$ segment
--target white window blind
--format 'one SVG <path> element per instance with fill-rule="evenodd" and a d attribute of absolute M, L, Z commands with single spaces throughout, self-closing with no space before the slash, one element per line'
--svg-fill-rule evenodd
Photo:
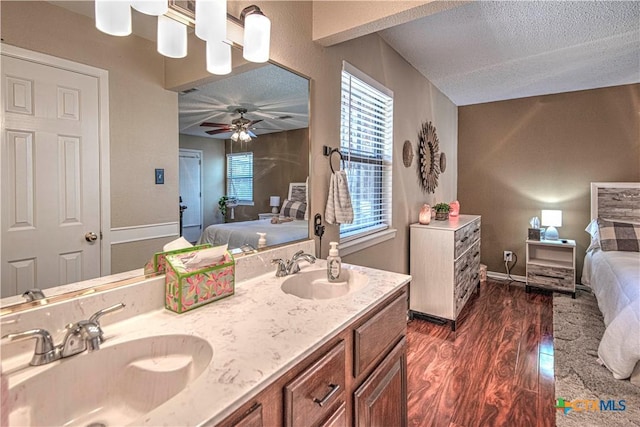
<path fill-rule="evenodd" d="M 253 152 L 244 152 L 242 153 L 235 153 L 227 154 L 227 195 L 232 196 L 237 198 L 240 204 L 249 202 L 253 202 Z"/>
<path fill-rule="evenodd" d="M 393 92 L 378 83 L 349 64 L 343 63 L 341 97 L 341 151 L 346 155 L 348 181 L 354 212 L 354 220 L 352 224 L 341 224 L 340 229 L 341 241 L 347 241 L 389 228 L 392 220 L 392 156 L 393 134 Z"/>

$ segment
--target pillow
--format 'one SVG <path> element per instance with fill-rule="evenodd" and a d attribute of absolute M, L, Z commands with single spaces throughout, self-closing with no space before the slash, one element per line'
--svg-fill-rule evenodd
<path fill-rule="evenodd" d="M 598 230 L 601 249 L 604 251 L 615 251 L 640 252 L 640 224 L 612 221 L 598 218 Z"/>
<path fill-rule="evenodd" d="M 307 204 L 303 202 L 285 199 L 280 212 L 280 216 L 291 217 L 298 219 L 304 219 L 307 206 Z"/>
<path fill-rule="evenodd" d="M 585 229 L 585 231 L 591 235 L 591 241 L 589 247 L 585 251 L 588 252 L 600 248 L 599 234 L 598 229 L 598 224 L 597 219 L 593 219 Z"/>

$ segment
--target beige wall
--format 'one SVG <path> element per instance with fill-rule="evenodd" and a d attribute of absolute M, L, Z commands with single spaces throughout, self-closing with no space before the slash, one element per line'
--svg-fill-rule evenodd
<path fill-rule="evenodd" d="M 459 122 L 458 164 L 459 170 L 458 193 L 463 211 L 482 215 L 482 262 L 488 265 L 488 271 L 505 272 L 502 256 L 503 249 L 516 251 L 518 262 L 513 274 L 525 275 L 525 243 L 529 218 L 540 215 L 540 209 L 562 209 L 564 226 L 558 229 L 561 238 L 575 239 L 577 243 L 578 281 L 589 237 L 584 230 L 590 219 L 590 182 L 603 181 L 640 181 L 640 85 L 637 84 L 459 107 Z"/>
<path fill-rule="evenodd" d="M 225 149 L 223 140 L 214 139 L 182 134 L 179 135 L 179 144 L 180 148 L 200 150 L 203 152 L 202 167 L 203 181 L 202 198 L 204 217 L 204 228 L 209 225 L 224 222 L 218 208 L 218 201 L 221 196 L 225 194 Z"/>

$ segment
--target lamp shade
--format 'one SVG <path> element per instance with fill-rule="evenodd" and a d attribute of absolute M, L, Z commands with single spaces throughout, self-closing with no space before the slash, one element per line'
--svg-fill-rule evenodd
<path fill-rule="evenodd" d="M 270 33 L 271 23 L 269 19 L 260 12 L 256 11 L 245 16 L 244 21 L 245 25 L 243 47 L 243 58 L 249 61 L 259 63 L 267 62 L 269 60 L 270 40 Z"/>
<path fill-rule="evenodd" d="M 168 1 L 164 0 L 131 0 L 131 6 L 138 11 L 144 14 L 153 16 L 157 16 L 164 15 L 168 10 Z"/>
<path fill-rule="evenodd" d="M 562 210 L 541 210 L 541 225 L 545 226 L 562 227 Z"/>
<path fill-rule="evenodd" d="M 278 196 L 270 196 L 270 206 L 273 207 L 278 207 L 280 204 L 280 197 Z"/>
<path fill-rule="evenodd" d="M 95 14 L 96 28 L 105 33 L 116 36 L 126 36 L 132 33 L 131 14 L 131 4 L 130 0 L 95 0 Z"/>
<path fill-rule="evenodd" d="M 225 40 L 227 36 L 227 0 L 197 0 L 195 3 L 195 32 L 196 36 L 203 40 L 210 42 L 215 42 Z"/>
<path fill-rule="evenodd" d="M 225 75 L 230 73 L 232 69 L 231 46 L 221 41 L 206 41 L 206 68 L 208 72 L 217 75 Z"/>
<path fill-rule="evenodd" d="M 158 17 L 157 36 L 158 52 L 165 56 L 172 58 L 184 58 L 187 54 L 187 28 L 185 25 L 166 16 L 163 15 Z"/>

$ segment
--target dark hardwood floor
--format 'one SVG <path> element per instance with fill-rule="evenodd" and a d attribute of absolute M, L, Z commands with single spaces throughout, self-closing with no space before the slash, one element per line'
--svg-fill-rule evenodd
<path fill-rule="evenodd" d="M 408 324 L 408 409 L 410 426 L 441 426 L 458 427 L 481 426 L 555 426 L 553 325 L 552 298 L 550 293 L 525 293 L 524 287 L 510 286 L 506 283 L 490 280 L 481 286 L 480 294 L 473 295 L 458 318 L 456 331 L 452 332 L 448 324 L 440 325 L 417 319 Z"/>

